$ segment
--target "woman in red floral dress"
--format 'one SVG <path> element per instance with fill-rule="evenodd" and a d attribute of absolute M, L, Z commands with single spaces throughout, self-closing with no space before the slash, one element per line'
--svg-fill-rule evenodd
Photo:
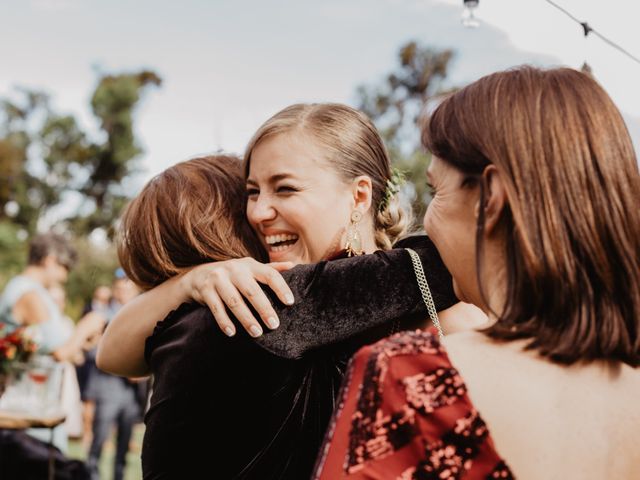
<path fill-rule="evenodd" d="M 482 308 L 491 319 L 484 330 L 442 336 L 438 329 L 400 333 L 360 350 L 351 361 L 341 397 L 317 463 L 314 479 L 354 479 L 569 479 L 640 478 L 640 408 L 637 403 L 640 393 L 640 175 L 633 147 L 621 115 L 603 89 L 588 75 L 568 69 L 541 70 L 527 67 L 486 76 L 444 100 L 423 126 L 423 144 L 434 155 L 427 176 L 434 191 L 424 225 L 453 277 L 457 297 Z M 428 303 L 428 287 L 424 285 L 424 297 Z"/>

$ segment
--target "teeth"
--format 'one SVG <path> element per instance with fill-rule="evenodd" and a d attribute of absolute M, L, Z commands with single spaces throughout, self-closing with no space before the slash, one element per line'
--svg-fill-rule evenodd
<path fill-rule="evenodd" d="M 273 244 L 285 241 L 295 240 L 299 239 L 297 235 L 289 234 L 280 234 L 276 235 L 271 235 L 265 236 L 265 240 L 268 245 L 273 245 Z"/>

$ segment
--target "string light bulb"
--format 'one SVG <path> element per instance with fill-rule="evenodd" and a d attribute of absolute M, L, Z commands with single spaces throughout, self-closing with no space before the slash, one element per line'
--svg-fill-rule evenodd
<path fill-rule="evenodd" d="M 474 10 L 478 7 L 479 0 L 463 0 L 464 9 L 462 14 L 462 18 L 461 20 L 464 27 L 471 28 L 476 28 L 480 26 L 480 23 L 474 14 Z"/>

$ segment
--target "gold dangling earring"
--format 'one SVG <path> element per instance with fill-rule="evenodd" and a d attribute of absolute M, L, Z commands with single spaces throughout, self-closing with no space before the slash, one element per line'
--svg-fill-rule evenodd
<path fill-rule="evenodd" d="M 358 225 L 362 218 L 362 213 L 356 210 L 351 213 L 350 224 L 347 231 L 347 239 L 345 248 L 348 256 L 350 257 L 364 254 L 362 247 L 362 238 L 358 229 Z"/>

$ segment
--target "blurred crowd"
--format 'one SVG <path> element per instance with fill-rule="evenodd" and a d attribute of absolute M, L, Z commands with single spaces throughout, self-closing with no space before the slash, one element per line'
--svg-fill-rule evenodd
<path fill-rule="evenodd" d="M 135 424 L 141 421 L 147 397 L 147 380 L 116 377 L 100 371 L 95 364 L 96 348 L 105 327 L 121 307 L 140 293 L 137 287 L 120 268 L 114 272 L 111 285 L 97 285 L 92 298 L 84 307 L 81 318 L 74 320 L 65 314 L 66 298 L 64 284 L 76 260 L 76 252 L 66 238 L 53 232 L 36 236 L 30 243 L 27 267 L 8 282 L 0 296 L 0 322 L 13 328 L 26 328 L 37 345 L 37 356 L 55 362 L 56 369 L 61 372 L 62 380 L 58 385 L 59 407 L 66 417 L 65 421 L 51 432 L 47 429 L 30 429 L 23 433 L 37 441 L 48 442 L 53 438 L 53 444 L 63 456 L 67 453 L 69 438 L 81 441 L 87 459 L 84 468 L 87 478 L 99 479 L 98 469 L 105 444 L 115 430 L 115 450 L 114 479 L 123 479 L 127 453 Z M 33 449 L 24 440 L 20 440 L 23 450 Z M 11 443 L 5 439 L 0 450 Z"/>

